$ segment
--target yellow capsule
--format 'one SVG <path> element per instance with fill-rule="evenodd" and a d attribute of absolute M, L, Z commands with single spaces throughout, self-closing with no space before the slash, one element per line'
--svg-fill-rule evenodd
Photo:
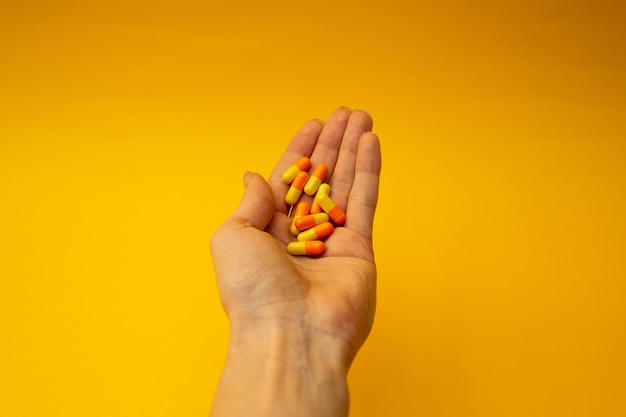
<path fill-rule="evenodd" d="M 297 241 L 305 241 L 320 240 L 325 238 L 329 236 L 333 233 L 334 229 L 333 225 L 329 222 L 324 222 L 310 229 L 304 231 L 297 235 Z"/>
<path fill-rule="evenodd" d="M 340 209 L 338 205 L 331 200 L 329 196 L 322 195 L 316 198 L 322 208 L 328 215 L 332 219 L 335 224 L 340 225 L 344 224 L 346 219 L 345 213 Z"/>
<path fill-rule="evenodd" d="M 328 167 L 324 164 L 319 164 L 315 169 L 308 180 L 304 190 L 306 194 L 311 196 L 315 194 L 317 190 L 320 185 L 325 179 L 328 173 Z"/>
<path fill-rule="evenodd" d="M 297 242 L 290 242 L 287 246 L 287 252 L 292 255 L 319 255 L 323 254 L 325 250 L 325 246 L 323 242 L 319 241 L 299 241 Z"/>
<path fill-rule="evenodd" d="M 331 190 L 330 186 L 326 183 L 322 183 L 318 188 L 316 195 L 316 197 L 311 204 L 310 211 L 311 214 L 314 214 L 323 212 L 323 211 L 316 199 L 318 195 L 325 195 L 329 196 Z"/>
<path fill-rule="evenodd" d="M 285 202 L 290 205 L 296 204 L 301 195 L 306 182 L 309 176 L 307 172 L 303 171 L 299 171 L 293 181 L 290 188 L 287 193 L 285 198 Z"/>
<path fill-rule="evenodd" d="M 320 213 L 307 215 L 297 218 L 294 222 L 295 227 L 300 231 L 308 229 L 324 222 L 328 222 L 329 218 L 328 214 L 324 213 Z"/>
<path fill-rule="evenodd" d="M 301 232 L 295 226 L 295 220 L 301 216 L 305 216 L 309 214 L 310 207 L 308 203 L 303 201 L 298 203 L 294 211 L 294 214 L 290 229 L 291 233 L 295 236 L 296 236 Z"/>
<path fill-rule="evenodd" d="M 302 157 L 297 160 L 294 164 L 283 173 L 282 178 L 283 182 L 289 184 L 293 181 L 297 174 L 301 171 L 308 171 L 311 166 L 311 160 L 307 157 Z"/>

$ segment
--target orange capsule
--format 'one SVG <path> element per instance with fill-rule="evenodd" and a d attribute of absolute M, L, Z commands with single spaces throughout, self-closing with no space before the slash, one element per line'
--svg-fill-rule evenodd
<path fill-rule="evenodd" d="M 291 225 L 290 229 L 291 233 L 295 236 L 296 236 L 301 232 L 295 226 L 295 220 L 301 216 L 305 216 L 309 214 L 310 206 L 307 202 L 302 201 L 298 203 L 294 211 L 293 219 Z"/>
<path fill-rule="evenodd" d="M 298 241 L 296 242 L 290 242 L 287 246 L 287 252 L 293 255 L 319 255 L 323 254 L 325 250 L 325 246 L 323 242 L 319 241 Z"/>
<path fill-rule="evenodd" d="M 330 190 L 331 190 L 330 186 L 326 183 L 322 183 L 318 188 L 316 195 L 316 197 L 321 194 L 330 195 Z M 310 213 L 313 214 L 319 213 L 323 212 L 323 210 L 315 198 L 311 204 Z"/>
<path fill-rule="evenodd" d="M 286 204 L 292 205 L 296 204 L 301 195 L 305 185 L 309 176 L 307 172 L 303 171 L 299 171 L 293 181 L 290 188 L 286 195 L 285 200 Z"/>
<path fill-rule="evenodd" d="M 294 222 L 295 227 L 300 231 L 308 229 L 324 222 L 328 222 L 329 218 L 328 214 L 324 213 L 319 213 L 315 214 L 311 214 L 299 217 Z"/>
<path fill-rule="evenodd" d="M 290 184 L 294 179 L 300 171 L 308 171 L 311 166 L 311 160 L 307 157 L 302 157 L 297 160 L 294 164 L 283 173 L 282 178 L 283 182 Z"/>
<path fill-rule="evenodd" d="M 311 196 L 315 194 L 317 190 L 320 185 L 325 179 L 328 173 L 328 167 L 324 164 L 320 164 L 316 166 L 316 167 L 308 180 L 304 190 L 306 194 Z"/>
<path fill-rule="evenodd" d="M 340 209 L 338 205 L 331 200 L 329 196 L 325 195 L 321 195 L 315 198 L 322 208 L 328 215 L 332 219 L 335 224 L 340 225 L 345 224 L 346 217 L 344 212 Z"/>
<path fill-rule="evenodd" d="M 333 225 L 329 222 L 326 222 L 319 224 L 312 228 L 304 231 L 297 235 L 297 241 L 305 241 L 320 240 L 325 238 L 329 236 L 333 233 L 334 229 Z"/>

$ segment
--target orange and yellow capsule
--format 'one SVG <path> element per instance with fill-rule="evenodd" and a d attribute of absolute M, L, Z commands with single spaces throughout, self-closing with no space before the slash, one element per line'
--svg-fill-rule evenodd
<path fill-rule="evenodd" d="M 287 246 L 287 252 L 292 255 L 322 255 L 325 251 L 325 247 L 324 243 L 320 241 L 315 240 L 313 241 L 304 241 L 290 242 Z"/>
<path fill-rule="evenodd" d="M 329 236 L 333 233 L 334 229 L 333 225 L 329 222 L 326 222 L 319 224 L 312 228 L 304 231 L 297 235 L 297 241 L 307 241 L 320 240 L 325 238 Z"/>
<path fill-rule="evenodd" d="M 325 213 L 318 213 L 316 214 L 311 214 L 299 217 L 294 222 L 295 228 L 299 230 L 299 231 L 303 231 L 311 228 L 322 223 L 329 221 L 329 215 Z"/>
<path fill-rule="evenodd" d="M 316 195 L 316 198 L 320 195 L 324 194 L 329 196 L 331 189 L 328 183 L 322 183 L 318 188 Z M 314 199 L 311 205 L 310 209 L 310 213 L 313 214 L 319 213 L 323 212 L 323 211 L 316 199 Z"/>
<path fill-rule="evenodd" d="M 301 232 L 295 226 L 295 220 L 301 216 L 305 216 L 309 214 L 310 206 L 307 202 L 302 201 L 298 203 L 295 209 L 293 214 L 293 218 L 290 229 L 291 233 L 295 236 L 296 236 Z"/>
<path fill-rule="evenodd" d="M 299 171 L 293 180 L 290 188 L 287 193 L 285 198 L 285 202 L 290 205 L 296 204 L 301 195 L 309 176 L 307 172 L 303 171 Z"/>
<path fill-rule="evenodd" d="M 324 164 L 318 164 L 311 175 L 308 180 L 304 190 L 306 194 L 311 196 L 315 194 L 317 190 L 320 185 L 325 179 L 328 173 L 328 167 Z"/>
<path fill-rule="evenodd" d="M 286 184 L 290 184 L 295 178 L 300 171 L 308 171 L 311 166 L 311 160 L 307 157 L 302 157 L 297 160 L 294 164 L 283 173 L 282 177 L 282 181 L 286 183 Z"/>
<path fill-rule="evenodd" d="M 345 213 L 341 210 L 337 204 L 331 200 L 329 196 L 325 195 L 321 195 L 316 197 L 316 199 L 322 208 L 328 215 L 333 221 L 336 225 L 341 225 L 345 223 L 346 217 Z"/>

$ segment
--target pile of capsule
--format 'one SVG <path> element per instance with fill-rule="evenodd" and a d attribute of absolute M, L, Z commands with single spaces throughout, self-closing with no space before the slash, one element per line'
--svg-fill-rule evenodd
<path fill-rule="evenodd" d="M 296 205 L 290 229 L 291 233 L 297 237 L 297 241 L 287 244 L 287 252 L 293 255 L 320 255 L 324 253 L 325 246 L 322 240 L 332 234 L 334 230 L 333 223 L 338 226 L 344 224 L 346 217 L 344 212 L 329 198 L 330 186 L 324 182 L 328 173 L 327 165 L 321 164 L 317 165 L 310 176 L 307 171 L 311 168 L 312 163 L 308 157 L 302 157 L 281 175 L 284 183 L 291 184 L 284 201 L 291 206 Z M 310 196 L 315 196 L 311 206 L 305 201 L 297 203 L 303 192 Z"/>

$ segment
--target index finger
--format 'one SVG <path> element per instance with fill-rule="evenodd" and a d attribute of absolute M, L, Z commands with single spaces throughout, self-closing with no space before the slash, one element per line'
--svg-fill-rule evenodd
<path fill-rule="evenodd" d="M 274 197 L 276 211 L 286 213 L 288 209 L 287 205 L 283 199 L 290 186 L 282 181 L 282 174 L 302 156 L 311 156 L 323 127 L 324 127 L 324 122 L 318 119 L 314 119 L 304 124 L 293 137 L 288 146 L 270 175 L 268 182 L 272 190 Z"/>

